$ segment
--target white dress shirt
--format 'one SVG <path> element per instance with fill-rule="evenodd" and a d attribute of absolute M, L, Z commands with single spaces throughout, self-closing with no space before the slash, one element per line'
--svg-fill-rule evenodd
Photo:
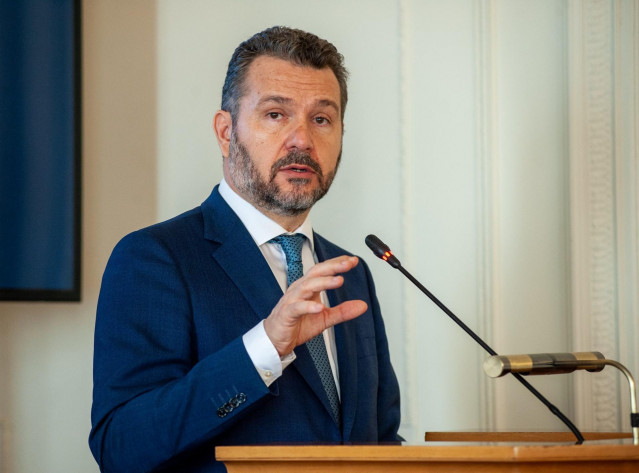
<path fill-rule="evenodd" d="M 287 264 L 285 254 L 279 244 L 268 242 L 274 237 L 288 233 L 285 229 L 262 213 L 236 193 L 230 187 L 223 178 L 219 186 L 220 194 L 242 222 L 259 248 L 271 269 L 283 292 L 287 290 Z M 262 321 L 243 336 L 243 342 L 252 361 L 261 377 L 268 386 L 282 375 L 283 370 L 296 358 L 294 352 L 281 358 L 265 332 Z M 315 253 L 312 226 L 309 216 L 294 233 L 301 233 L 307 237 L 302 247 L 302 261 L 305 275 L 317 262 L 317 257 Z M 332 326 L 323 332 L 324 339 L 329 360 L 337 388 L 338 395 L 340 391 L 334 331 Z M 329 305 L 325 291 L 320 294 L 322 303 Z"/>

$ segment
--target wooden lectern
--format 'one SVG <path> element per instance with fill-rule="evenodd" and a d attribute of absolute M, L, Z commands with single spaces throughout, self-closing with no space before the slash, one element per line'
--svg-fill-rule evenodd
<path fill-rule="evenodd" d="M 216 458 L 225 464 L 229 473 L 306 473 L 411 473 L 415 472 L 442 473 L 506 473 L 531 473 L 535 472 L 552 473 L 590 473 L 635 473 L 639 472 L 639 446 L 629 444 L 602 444 L 586 442 L 582 445 L 563 444 L 527 445 L 476 445 L 372 446 L 250 446 L 216 447 Z"/>

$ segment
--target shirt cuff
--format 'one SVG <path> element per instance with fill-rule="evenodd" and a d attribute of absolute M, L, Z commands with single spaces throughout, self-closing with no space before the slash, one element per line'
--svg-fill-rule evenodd
<path fill-rule="evenodd" d="M 243 342 L 251 360 L 263 381 L 267 387 L 282 375 L 283 370 L 295 360 L 296 356 L 294 351 L 284 357 L 280 357 L 265 331 L 262 320 L 256 326 L 243 335 Z"/>

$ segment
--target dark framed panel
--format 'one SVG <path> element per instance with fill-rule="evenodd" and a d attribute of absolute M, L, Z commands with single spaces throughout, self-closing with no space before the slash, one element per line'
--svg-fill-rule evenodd
<path fill-rule="evenodd" d="M 81 292 L 81 0 L 0 0 L 0 300 L 28 300 L 79 301 Z"/>

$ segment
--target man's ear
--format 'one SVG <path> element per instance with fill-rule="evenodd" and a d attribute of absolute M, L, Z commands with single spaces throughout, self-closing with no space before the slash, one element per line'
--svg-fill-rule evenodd
<path fill-rule="evenodd" d="M 232 119 L 230 113 L 223 110 L 218 110 L 213 119 L 213 129 L 216 135 L 217 141 L 224 158 L 228 157 L 231 138 L 232 126 Z"/>

